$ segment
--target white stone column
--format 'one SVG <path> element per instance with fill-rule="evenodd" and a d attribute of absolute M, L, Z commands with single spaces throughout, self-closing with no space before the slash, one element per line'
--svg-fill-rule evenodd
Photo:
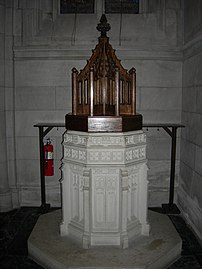
<path fill-rule="evenodd" d="M 142 194 L 138 196 L 139 200 L 138 204 L 141 205 L 141 210 L 137 211 L 139 212 L 139 219 L 142 225 L 142 234 L 145 235 L 149 235 L 149 232 L 150 228 L 148 223 L 147 222 L 147 206 L 148 194 L 147 196 L 148 188 L 147 171 L 148 169 L 146 164 L 144 162 L 140 167 L 139 186 L 139 193 Z M 144 178 L 147 180 L 142 180 L 142 178 Z"/>
<path fill-rule="evenodd" d="M 120 214 L 121 216 L 121 237 L 122 247 L 124 248 L 128 248 L 128 235 L 127 230 L 128 212 L 128 192 L 129 188 L 128 179 L 128 172 L 126 171 L 121 171 L 121 191 L 122 195 L 121 199 L 121 204 L 122 206 Z"/>
<path fill-rule="evenodd" d="M 90 170 L 86 170 L 85 172 L 84 170 L 84 174 L 83 191 L 83 207 L 84 213 L 83 211 L 84 217 L 84 230 L 82 242 L 83 248 L 87 249 L 90 245 L 90 208 L 90 187 L 91 177 Z"/>
<path fill-rule="evenodd" d="M 60 226 L 60 233 L 63 237 L 63 235 L 68 235 L 68 226 L 70 222 L 71 216 L 71 206 L 67 207 L 63 205 L 71 204 L 70 183 L 70 181 L 66 180 L 63 179 L 66 177 L 70 177 L 70 171 L 69 166 L 68 164 L 64 162 L 62 165 L 61 169 L 62 171 L 62 178 L 61 182 L 62 190 L 62 194 L 65 190 L 66 194 L 67 195 L 62 195 L 62 218 Z"/>

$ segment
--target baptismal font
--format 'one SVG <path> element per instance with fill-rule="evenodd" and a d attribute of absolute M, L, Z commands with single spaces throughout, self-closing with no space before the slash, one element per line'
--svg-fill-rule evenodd
<path fill-rule="evenodd" d="M 127 248 L 129 244 L 142 235 L 149 236 L 149 225 L 147 221 L 147 184 L 146 136 L 142 129 L 142 115 L 136 113 L 136 71 L 134 67 L 128 71 L 124 69 L 109 41 L 107 33 L 111 28 L 103 14 L 97 28 L 102 33 L 98 39 L 98 43 L 86 65 L 79 73 L 76 68 L 72 68 L 72 113 L 67 114 L 65 118 L 66 131 L 63 142 L 64 154 L 62 168 L 62 220 L 60 226 L 60 234 L 71 238 L 77 242 L 84 248 L 111 245 Z"/>

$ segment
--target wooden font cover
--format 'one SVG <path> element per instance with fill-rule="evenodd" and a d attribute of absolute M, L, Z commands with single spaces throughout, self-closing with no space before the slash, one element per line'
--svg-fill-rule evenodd
<path fill-rule="evenodd" d="M 136 72 L 135 68 L 132 68 L 128 71 L 122 67 L 120 60 L 115 56 L 115 51 L 110 44 L 106 33 L 110 30 L 110 26 L 107 22 L 106 16 L 103 14 L 97 27 L 97 30 L 101 32 L 98 43 L 86 65 L 79 73 L 76 68 L 72 68 L 72 113 L 67 114 L 65 118 L 67 130 L 72 130 L 90 132 L 122 132 L 142 129 L 142 116 L 136 113 Z"/>

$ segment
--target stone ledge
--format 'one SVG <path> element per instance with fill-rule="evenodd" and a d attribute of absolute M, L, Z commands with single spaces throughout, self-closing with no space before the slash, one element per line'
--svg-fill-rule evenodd
<path fill-rule="evenodd" d="M 23 47 L 14 47 L 14 58 L 16 61 L 23 60 L 36 60 L 43 59 L 48 60 L 52 59 L 63 60 L 85 60 L 90 57 L 91 51 L 88 47 L 79 47 L 77 46 L 73 48 L 60 47 L 58 48 L 51 46 L 35 46 L 37 47 L 31 46 Z M 147 49 L 143 50 L 137 48 L 117 49 L 116 51 L 119 58 L 123 60 L 153 60 L 182 61 L 182 52 L 179 50 L 173 50 L 168 47 L 160 47 L 162 46 L 156 48 L 148 50 Z"/>
<path fill-rule="evenodd" d="M 59 233 L 59 226 L 61 218 L 61 211 L 57 210 L 40 216 L 28 240 L 28 251 L 31 258 L 46 268 L 51 269 L 82 269 L 93 269 L 97 268 L 102 269 L 122 268 L 127 269 L 156 269 L 165 268 L 179 257 L 181 252 L 181 239 L 175 229 L 169 218 L 165 215 L 150 211 L 148 211 L 148 219 L 151 227 L 150 236 L 141 238 L 133 244 L 130 245 L 128 249 L 123 249 L 116 247 L 95 247 L 88 249 L 84 249 L 75 244 L 72 240 L 67 237 L 61 237 Z"/>

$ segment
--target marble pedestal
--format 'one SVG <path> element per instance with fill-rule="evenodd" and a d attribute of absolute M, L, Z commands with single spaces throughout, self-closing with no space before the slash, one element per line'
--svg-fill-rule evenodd
<path fill-rule="evenodd" d="M 66 235 L 78 242 L 84 248 L 88 248 L 92 246 L 119 246 L 127 249 L 130 242 L 142 235 L 149 235 L 149 225 L 147 221 L 147 183 L 146 144 L 146 137 L 142 130 L 137 131 L 118 133 L 94 133 L 71 131 L 65 133 L 63 142 L 64 154 L 62 168 L 62 221 L 60 225 L 60 233 L 63 237 Z"/>

